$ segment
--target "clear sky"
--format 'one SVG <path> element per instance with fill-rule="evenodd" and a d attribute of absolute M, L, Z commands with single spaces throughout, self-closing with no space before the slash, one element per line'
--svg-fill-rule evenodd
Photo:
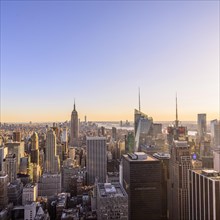
<path fill-rule="evenodd" d="M 69 120 L 75 98 L 77 111 L 82 121 L 87 114 L 87 120 L 133 120 L 134 108 L 138 108 L 138 86 L 141 90 L 141 110 L 150 116 L 156 121 L 165 120 L 171 121 L 175 119 L 175 94 L 178 93 L 179 120 L 197 120 L 197 113 L 207 113 L 208 120 L 219 118 L 219 1 L 57 1 L 1 1 L 1 122 L 56 121 L 62 121 Z"/>

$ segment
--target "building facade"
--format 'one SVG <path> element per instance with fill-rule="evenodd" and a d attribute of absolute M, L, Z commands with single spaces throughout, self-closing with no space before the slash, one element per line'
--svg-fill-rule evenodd
<path fill-rule="evenodd" d="M 107 166 L 107 153 L 106 138 L 104 137 L 87 137 L 86 143 L 87 151 L 87 167 L 87 176 L 88 184 L 94 185 L 93 184 L 95 183 L 95 179 L 98 178 L 98 182 L 102 183 L 106 182 Z"/>
<path fill-rule="evenodd" d="M 60 163 L 59 156 L 56 155 L 57 149 L 56 136 L 55 132 L 51 129 L 47 132 L 46 141 L 46 156 L 45 167 L 45 171 L 48 173 L 53 173 L 51 174 L 59 173 L 60 171 Z"/>
<path fill-rule="evenodd" d="M 161 177 L 162 173 L 161 166 L 161 162 L 157 159 L 142 152 L 136 152 L 135 154 L 122 155 L 122 180 L 123 186 L 128 195 L 129 220 L 144 220 L 148 219 L 155 220 L 162 220 L 162 184 Z"/>
<path fill-rule="evenodd" d="M 220 219 L 220 209 L 219 211 L 220 203 L 220 173 L 216 171 L 212 170 L 189 170 L 188 173 L 189 177 L 188 186 L 189 200 L 188 198 L 189 214 L 188 219 L 191 220 L 196 220 L 194 219 L 203 220 L 216 220 Z"/>
<path fill-rule="evenodd" d="M 188 169 L 191 169 L 192 165 L 191 161 L 190 148 L 187 142 L 188 141 L 180 141 L 174 140 L 173 143 L 171 150 L 170 169 L 169 173 L 170 173 L 169 191 L 168 192 L 169 198 L 168 196 L 169 204 L 169 219 L 172 220 L 188 220 L 189 215 L 188 196 Z"/>
<path fill-rule="evenodd" d="M 74 108 L 71 114 L 70 129 L 70 145 L 74 147 L 78 147 L 78 143 L 79 131 L 79 125 L 78 114 L 75 107 L 75 102 L 74 104 Z"/>
<path fill-rule="evenodd" d="M 112 183 L 100 183 L 96 185 L 97 189 L 97 214 L 98 220 L 119 219 L 127 220 L 128 218 L 128 198 L 127 194 L 121 185 L 118 183 L 110 184 Z"/>

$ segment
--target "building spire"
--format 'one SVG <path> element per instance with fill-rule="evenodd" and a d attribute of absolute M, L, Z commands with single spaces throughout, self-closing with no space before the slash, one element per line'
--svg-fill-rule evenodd
<path fill-rule="evenodd" d="M 178 118 L 178 112 L 177 99 L 177 92 L 176 95 L 176 117 L 175 124 L 177 128 L 178 126 L 178 121 L 179 123 Z"/>
<path fill-rule="evenodd" d="M 75 112 L 75 98 L 74 101 L 74 107 L 73 105 L 74 109 L 73 109 Z"/>
<path fill-rule="evenodd" d="M 139 99 L 139 111 L 141 111 L 141 107 L 140 98 L 140 86 L 139 89 L 139 95 L 138 93 Z"/>

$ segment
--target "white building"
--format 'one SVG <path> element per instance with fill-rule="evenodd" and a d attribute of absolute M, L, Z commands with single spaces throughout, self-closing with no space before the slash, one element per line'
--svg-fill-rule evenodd
<path fill-rule="evenodd" d="M 36 215 L 36 202 L 31 202 L 33 203 L 29 203 L 24 206 L 24 220 L 34 220 L 34 219 Z"/>
<path fill-rule="evenodd" d="M 38 196 L 38 185 L 36 184 L 32 184 L 28 183 L 23 189 L 22 198 L 22 205 L 24 205 L 28 203 L 29 202 L 35 202 Z"/>

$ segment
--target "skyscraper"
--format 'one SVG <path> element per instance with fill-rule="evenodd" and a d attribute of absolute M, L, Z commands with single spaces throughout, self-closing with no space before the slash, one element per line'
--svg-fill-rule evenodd
<path fill-rule="evenodd" d="M 88 179 L 88 183 L 92 185 L 94 184 L 96 177 L 98 180 L 98 182 L 103 183 L 104 183 L 106 179 L 107 167 L 107 153 L 106 138 L 104 137 L 87 137 L 86 143 L 87 151 L 87 167 Z"/>
<path fill-rule="evenodd" d="M 207 130 L 206 119 L 206 114 L 202 113 L 204 114 L 198 114 L 197 119 L 198 131 L 198 135 L 200 140 L 204 138 L 204 134 L 205 135 Z"/>
<path fill-rule="evenodd" d="M 70 127 L 71 125 L 70 132 L 70 145 L 74 147 L 77 147 L 78 145 L 79 128 L 79 125 L 78 114 L 75 108 L 75 100 L 74 102 L 74 106 L 71 116 L 71 123 Z"/>
<path fill-rule="evenodd" d="M 153 134 L 153 118 L 147 116 L 147 115 L 136 109 L 135 108 L 134 117 L 134 121 L 135 139 L 135 147 L 134 151 L 140 151 L 141 149 L 141 145 L 151 145 L 152 143 L 152 138 L 151 138 Z"/>
<path fill-rule="evenodd" d="M 47 132 L 46 141 L 46 156 L 45 171 L 48 173 L 53 173 L 51 174 L 59 173 L 60 171 L 60 167 L 59 156 L 56 155 L 57 150 L 56 149 L 57 145 L 56 140 L 56 136 L 55 132 L 51 129 Z"/>
<path fill-rule="evenodd" d="M 192 165 L 191 163 L 190 148 L 187 142 L 188 141 L 182 141 L 174 140 L 171 148 L 170 171 L 170 179 L 168 196 L 169 202 L 169 219 L 172 220 L 188 220 L 189 216 L 188 195 L 188 169 L 191 169 Z"/>
<path fill-rule="evenodd" d="M 34 132 L 31 138 L 32 142 L 31 153 L 31 162 L 37 164 L 39 164 L 39 147 L 38 136 L 36 132 Z"/>
<path fill-rule="evenodd" d="M 188 180 L 189 185 L 188 190 L 189 194 L 189 198 L 188 203 L 190 209 L 189 216 L 187 219 L 192 220 L 199 219 L 204 220 L 208 219 L 213 220 L 219 220 L 220 218 L 220 213 L 219 209 L 220 205 L 220 173 L 216 171 L 212 170 L 189 170 L 189 182 Z"/>
<path fill-rule="evenodd" d="M 122 160 L 122 184 L 128 195 L 129 220 L 144 220 L 148 219 L 153 220 L 159 220 L 163 219 L 162 216 L 162 175 L 161 162 L 157 159 L 153 157 L 142 152 L 136 152 L 133 154 L 123 155 Z"/>
<path fill-rule="evenodd" d="M 8 179 L 10 183 L 15 181 L 17 178 L 17 170 L 16 155 L 14 154 L 7 154 L 6 158 L 4 160 L 4 168 L 5 172 L 8 174 Z"/>
<path fill-rule="evenodd" d="M 171 154 L 171 149 L 173 144 L 173 140 L 186 141 L 188 137 L 187 136 L 187 127 L 185 127 L 181 125 L 179 125 L 178 114 L 177 99 L 177 95 L 176 97 L 176 117 L 175 121 L 173 125 L 167 127 L 167 143 L 169 147 L 169 151 Z"/>
<path fill-rule="evenodd" d="M 7 188 L 8 184 L 8 175 L 6 174 L 1 174 L 0 172 L 0 211 L 3 207 L 4 209 L 8 204 Z"/>

